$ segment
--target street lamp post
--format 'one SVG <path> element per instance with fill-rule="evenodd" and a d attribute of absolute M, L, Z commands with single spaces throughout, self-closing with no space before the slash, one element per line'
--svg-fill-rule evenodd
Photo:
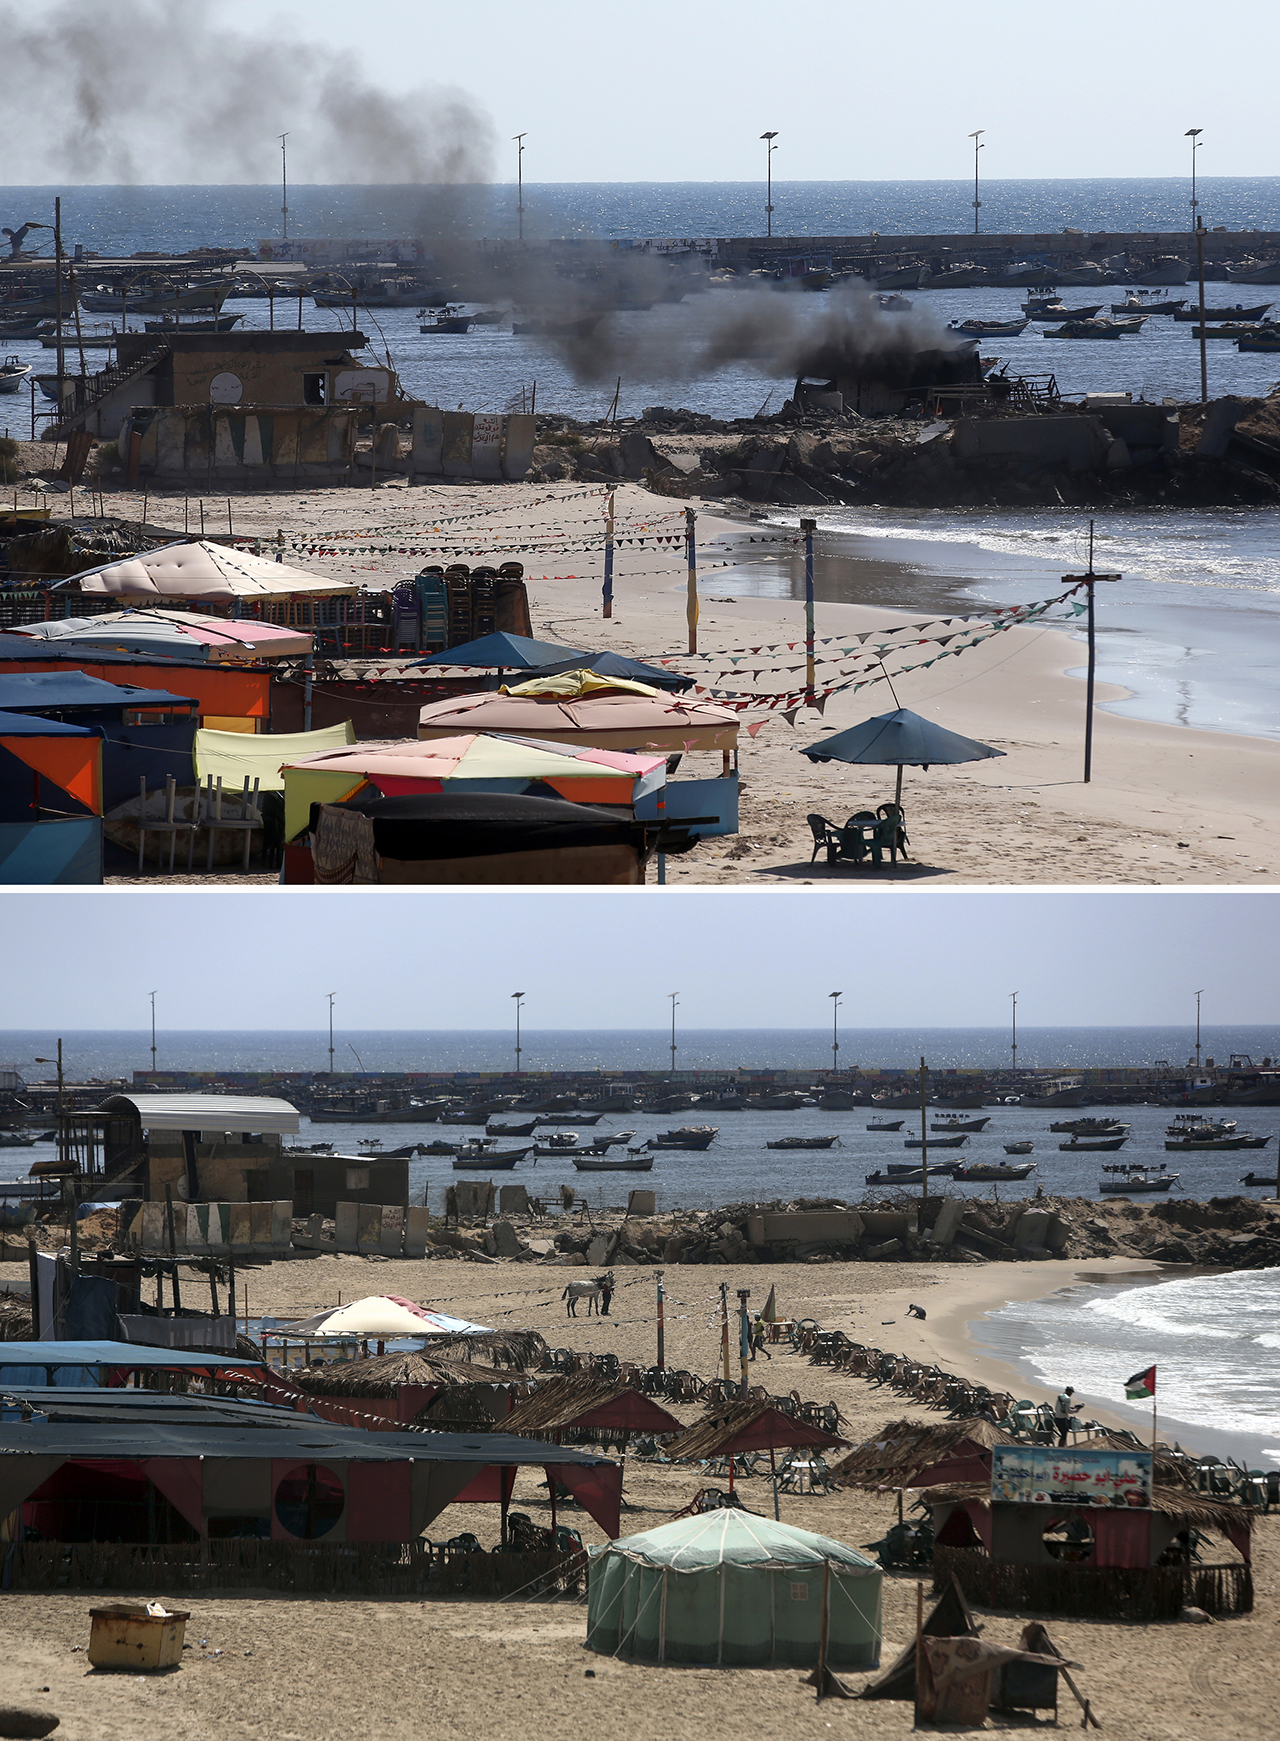
<path fill-rule="evenodd" d="M 331 992 L 327 994 L 329 1007 L 329 1044 L 328 1048 L 329 1060 L 329 1074 L 332 1078 L 334 1070 L 333 1010 L 335 993 Z"/>
<path fill-rule="evenodd" d="M 676 1011 L 678 1004 L 679 992 L 669 994 L 671 1005 L 671 1033 L 670 1050 L 671 1062 L 670 1069 L 672 1077 L 674 1077 L 676 1065 Z"/>
<path fill-rule="evenodd" d="M 522 186 L 522 161 L 524 148 L 523 141 L 527 134 L 522 133 L 513 137 L 513 142 L 517 142 L 518 198 L 517 212 L 518 222 L 518 239 L 523 242 L 523 220 L 524 212 Z"/>
<path fill-rule="evenodd" d="M 979 213 L 981 202 L 979 198 L 979 160 L 978 153 L 984 147 L 981 141 L 981 136 L 985 129 L 979 129 L 969 135 L 974 141 L 974 197 L 972 202 L 974 213 L 974 231 L 975 235 L 979 233 Z"/>
<path fill-rule="evenodd" d="M 760 137 L 766 144 L 767 184 L 767 195 L 766 212 L 767 228 L 766 233 L 768 237 L 772 237 L 772 219 L 774 208 L 772 203 L 771 182 L 771 163 L 773 152 L 777 149 L 773 142 L 778 135 L 776 130 L 763 133 Z"/>
<path fill-rule="evenodd" d="M 1201 1069 L 1201 1006 L 1202 990 L 1197 990 L 1195 994 L 1196 1000 L 1196 1040 L 1195 1044 L 1196 1056 L 1196 1072 L 1198 1077 Z"/>
<path fill-rule="evenodd" d="M 1190 204 L 1193 230 L 1195 229 L 1198 211 L 1197 186 L 1197 164 L 1196 155 L 1200 147 L 1200 136 L 1203 128 L 1191 128 L 1183 136 L 1192 139 L 1191 156 L 1191 193 Z"/>
<path fill-rule="evenodd" d="M 521 990 L 510 995 L 516 1004 L 515 1059 L 515 1073 L 518 1078 L 521 1072 L 521 1023 L 522 1001 L 526 994 Z"/>
<path fill-rule="evenodd" d="M 1017 1034 L 1016 1019 L 1018 994 L 1016 991 L 1010 995 L 1012 1002 L 1012 1037 L 1011 1042 L 1012 1064 L 1012 1071 L 1016 1076 L 1017 1060 Z"/>
<path fill-rule="evenodd" d="M 829 994 L 833 1007 L 833 1041 L 832 1045 L 833 1057 L 833 1075 L 838 1074 L 838 1054 L 839 1050 L 838 1031 L 838 1014 L 842 992 L 836 991 Z"/>
<path fill-rule="evenodd" d="M 290 135 L 286 132 L 278 136 L 281 144 L 282 160 L 282 240 L 288 242 L 288 226 L 289 210 L 287 202 L 287 139 Z"/>

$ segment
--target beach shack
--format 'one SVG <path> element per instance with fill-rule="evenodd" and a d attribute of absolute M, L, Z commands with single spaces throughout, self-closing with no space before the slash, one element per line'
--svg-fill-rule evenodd
<path fill-rule="evenodd" d="M 0 675 L 24 673 L 77 671 L 105 681 L 177 693 L 194 698 L 202 727 L 250 732 L 265 731 L 273 713 L 272 673 L 265 665 L 238 669 L 219 663 L 187 663 L 161 655 L 119 651 L 97 644 L 83 646 L 16 633 L 0 635 Z"/>
<path fill-rule="evenodd" d="M 102 738 L 88 727 L 21 713 L 0 713 L 0 883 L 99 884 L 102 880 Z"/>
<path fill-rule="evenodd" d="M 170 775 L 186 785 L 193 781 L 192 749 L 198 719 L 196 698 L 163 690 L 105 681 L 78 671 L 41 671 L 21 673 L 0 670 L 0 711 L 27 714 L 85 727 L 100 737 L 102 748 L 102 801 L 107 809 L 138 794 L 140 780 L 162 785 Z"/>
<path fill-rule="evenodd" d="M 1206 1498 L 1192 1488 L 1154 1479 L 1152 1452 L 1128 1445 L 1062 1447 L 996 1444 L 990 1448 L 991 1470 L 988 1482 L 960 1482 L 926 1488 L 923 1495 L 933 1517 L 935 1581 L 942 1588 L 954 1575 L 970 1598 L 993 1606 L 1094 1618 L 1169 1618 L 1189 1603 L 1213 1614 L 1248 1612 L 1252 1607 L 1251 1545 L 1252 1513 L 1247 1507 Z"/>

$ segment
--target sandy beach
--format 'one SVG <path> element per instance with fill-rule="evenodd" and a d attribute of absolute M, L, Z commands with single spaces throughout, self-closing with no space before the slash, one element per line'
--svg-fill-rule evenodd
<path fill-rule="evenodd" d="M 576 1738 L 587 1722 L 629 1741 L 660 1733 L 691 1741 L 712 1731 L 730 1738 L 908 1734 L 913 1720 L 909 1703 L 817 1703 L 794 1670 L 658 1669 L 585 1653 L 585 1607 L 571 1602 L 535 1607 L 518 1601 L 310 1601 L 253 1593 L 185 1597 L 177 1604 L 192 1613 L 182 1670 L 152 1679 L 86 1673 L 89 1592 L 7 1593 L 0 1607 L 0 1699 L 57 1710 L 68 1741 L 159 1741 L 159 1737 L 298 1738 L 319 1741 L 360 1734 L 410 1741 L 428 1720 L 434 1730 L 467 1739 L 497 1733 Z M 718 1283 L 751 1288 L 754 1305 L 776 1281 L 779 1309 L 998 1382 L 1003 1375 L 975 1359 L 966 1328 L 984 1309 L 1089 1279 L 1112 1279 L 1139 1266 L 1119 1264 L 974 1266 L 845 1264 L 668 1270 L 667 1361 L 710 1376 L 719 1356 Z M 1049 1621 L 1108 1734 L 1130 1741 L 1200 1741 L 1209 1724 L 1222 1737 L 1262 1738 L 1275 1732 L 1272 1691 L 1276 1601 L 1280 1593 L 1280 1529 L 1262 1518 L 1255 1539 L 1256 1611 L 1209 1627 Z M 325 1258 L 271 1266 L 248 1274 L 251 1313 L 294 1314 L 370 1292 L 398 1292 L 494 1324 L 538 1328 L 553 1343 L 649 1361 L 654 1345 L 653 1278 L 622 1271 L 611 1317 L 567 1321 L 558 1294 L 571 1271 L 517 1264 L 411 1263 Z M 892 1419 L 923 1412 L 893 1395 L 777 1350 L 753 1369 L 752 1383 L 839 1404 L 855 1442 Z M 843 1489 L 827 1496 L 782 1497 L 782 1520 L 861 1546 L 879 1537 L 895 1515 L 894 1497 Z M 623 1533 L 656 1526 L 687 1502 L 705 1477 L 631 1462 L 626 1470 Z M 885 1662 L 910 1638 L 916 1581 L 904 1573 L 885 1576 Z M 453 1506 L 430 1525 L 433 1539 L 471 1528 L 488 1544 L 497 1537 L 496 1508 Z M 513 1503 L 537 1518 L 547 1511 L 534 1471 L 520 1476 Z M 983 1613 L 987 1638 L 1016 1640 L 1019 1617 Z M 767 1479 L 741 1485 L 749 1509 L 772 1510 Z M 589 1543 L 600 1531 L 580 1513 L 573 1520 Z M 925 1323 L 904 1316 L 910 1301 L 926 1306 Z M 11 1264 L 0 1281 L 23 1280 Z"/>
<path fill-rule="evenodd" d="M 894 770 L 811 764 L 797 750 L 895 705 L 887 683 L 832 695 L 822 715 L 806 708 L 791 725 L 775 711 L 743 714 L 741 830 L 667 863 L 668 882 L 685 886 L 934 887 L 953 884 L 1268 885 L 1280 875 L 1280 744 L 1264 739 L 1179 728 L 1096 711 L 1092 784 L 1081 783 L 1085 685 L 1078 676 L 1082 647 L 1062 629 L 1037 625 L 1011 628 L 970 651 L 893 680 L 900 704 L 1005 752 L 1003 758 L 905 773 L 904 800 L 913 860 L 872 869 L 812 863 L 808 812 L 837 821 L 893 797 Z M 601 619 L 602 493 L 580 485 L 481 485 L 462 483 L 432 487 L 379 487 L 231 497 L 234 530 L 271 539 L 283 528 L 287 558 L 301 566 L 366 582 L 404 579 L 430 559 L 525 562 L 535 636 L 556 642 L 650 658 L 667 655 L 711 686 L 752 688 L 730 661 L 746 648 L 796 642 L 790 663 L 803 657 L 803 605 L 788 599 L 734 596 L 734 555 L 760 560 L 760 549 L 743 541 L 781 533 L 699 507 L 700 595 L 699 656 L 686 659 L 683 506 L 627 483 L 617 489 L 618 544 L 613 618 Z M 844 637 L 922 619 L 876 607 L 820 602 L 816 635 Z M 151 495 L 146 512 L 153 526 L 184 524 L 184 499 Z M 107 498 L 112 512 L 140 514 L 142 496 L 118 491 Z M 684 773 L 719 772 L 718 757 L 690 756 Z M 208 503 L 209 524 L 225 525 L 229 502 Z M 1119 700 L 1128 692 L 1099 684 L 1098 701 Z M 754 739 L 744 728 L 764 720 Z"/>

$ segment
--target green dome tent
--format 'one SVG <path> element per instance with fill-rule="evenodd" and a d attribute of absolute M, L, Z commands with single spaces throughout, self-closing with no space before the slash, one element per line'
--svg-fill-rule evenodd
<path fill-rule="evenodd" d="M 732 1508 L 701 1513 L 595 1549 L 589 1570 L 587 1647 L 599 1653 L 664 1662 L 747 1666 L 816 1666 L 822 1621 L 824 1583 L 829 1577 L 826 1661 L 833 1669 L 870 1669 L 879 1665 L 883 1572 L 873 1560 L 834 1540 Z"/>

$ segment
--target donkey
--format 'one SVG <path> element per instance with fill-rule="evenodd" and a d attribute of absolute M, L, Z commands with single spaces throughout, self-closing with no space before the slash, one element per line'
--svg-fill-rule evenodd
<path fill-rule="evenodd" d="M 607 1290 L 612 1291 L 614 1286 L 614 1279 L 611 1271 L 607 1276 L 599 1277 L 589 1282 L 572 1282 L 567 1285 L 561 1297 L 567 1304 L 566 1310 L 569 1317 L 576 1317 L 578 1301 L 587 1300 L 587 1315 L 599 1314 L 602 1294 Z"/>

